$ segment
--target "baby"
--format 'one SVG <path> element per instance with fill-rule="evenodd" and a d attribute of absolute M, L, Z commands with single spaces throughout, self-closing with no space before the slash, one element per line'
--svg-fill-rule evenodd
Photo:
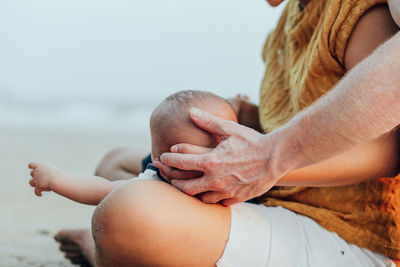
<path fill-rule="evenodd" d="M 292 171 L 281 178 L 277 185 L 318 186 L 321 177 L 325 177 L 320 186 L 329 186 L 331 182 L 333 186 L 346 185 L 380 177 L 392 177 L 398 173 L 399 165 L 397 154 L 398 141 L 396 135 L 392 134 L 381 137 L 370 143 L 361 146 L 320 163 Z M 215 147 L 220 141 L 219 137 L 211 134 L 195 126 L 189 117 L 189 110 L 194 107 L 204 110 L 220 118 L 237 122 L 237 117 L 231 105 L 224 99 L 212 93 L 200 91 L 188 90 L 176 93 L 168 97 L 153 111 L 150 121 L 152 144 L 152 159 L 159 158 L 162 153 L 169 151 L 171 146 L 180 143 L 186 143 L 206 147 Z M 113 190 L 118 186 L 132 180 L 118 180 L 112 182 L 101 177 L 93 176 L 83 176 L 68 173 L 47 164 L 30 163 L 31 175 L 30 185 L 35 188 L 35 194 L 41 196 L 42 191 L 53 191 L 65 197 L 84 204 L 96 205 Z M 159 173 L 157 168 L 149 164 L 149 168 L 133 180 L 163 180 L 169 182 L 169 178 Z"/>
<path fill-rule="evenodd" d="M 192 107 L 196 107 L 208 112 L 220 118 L 237 122 L 237 117 L 231 105 L 224 99 L 214 94 L 208 92 L 191 90 L 186 90 L 171 95 L 158 105 L 151 115 L 150 124 L 152 145 L 151 154 L 153 159 L 158 157 L 163 153 L 169 151 L 171 146 L 178 143 L 188 143 L 201 146 L 210 147 L 215 147 L 220 141 L 218 137 L 207 132 L 195 126 L 189 117 L 189 111 Z M 30 163 L 28 168 L 32 169 L 31 174 L 32 178 L 29 183 L 35 190 L 36 196 L 41 196 L 43 191 L 53 191 L 58 194 L 80 203 L 92 205 L 96 205 L 119 185 L 129 182 L 132 180 L 119 180 L 111 182 L 101 177 L 95 176 L 85 176 L 68 173 L 51 165 L 43 163 Z M 151 165 L 134 180 L 160 180 L 163 178 L 169 182 L 167 177 L 161 177 L 161 175 L 155 167 Z"/>

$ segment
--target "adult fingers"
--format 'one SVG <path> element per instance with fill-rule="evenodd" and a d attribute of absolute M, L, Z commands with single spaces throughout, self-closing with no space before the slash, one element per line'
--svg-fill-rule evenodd
<path fill-rule="evenodd" d="M 224 193 L 212 191 L 207 191 L 209 192 L 205 192 L 198 195 L 197 196 L 202 202 L 210 204 L 214 204 L 219 202 L 225 198 L 226 197 L 222 194 Z"/>
<path fill-rule="evenodd" d="M 186 180 L 172 180 L 171 183 L 174 187 L 178 188 L 181 191 L 189 195 L 193 196 L 207 191 L 212 190 L 209 185 L 205 176 L 200 178 L 198 178 Z"/>
<path fill-rule="evenodd" d="M 212 150 L 212 148 L 194 145 L 190 144 L 182 143 L 181 144 L 177 144 L 172 146 L 169 150 L 173 153 L 194 154 L 202 154 L 208 152 Z"/>
<path fill-rule="evenodd" d="M 208 132 L 216 134 L 220 136 L 229 136 L 231 131 L 230 131 L 233 122 L 231 121 L 221 119 L 214 116 L 197 108 L 192 108 L 189 114 L 193 122 L 199 127 L 207 131 Z"/>
<path fill-rule="evenodd" d="M 202 176 L 202 172 L 196 171 L 184 171 L 177 169 L 171 168 L 167 166 L 161 162 L 157 160 L 154 160 L 153 165 L 158 168 L 162 174 L 166 176 L 165 178 L 170 181 L 170 180 L 175 179 L 188 179 L 197 178 Z"/>
<path fill-rule="evenodd" d="M 203 159 L 202 155 L 189 154 L 171 153 L 163 153 L 160 157 L 161 162 L 170 167 L 173 167 L 182 170 L 193 170 L 202 171 L 202 168 L 203 169 L 201 165 L 203 161 Z"/>
<path fill-rule="evenodd" d="M 242 202 L 237 199 L 233 198 L 227 198 L 229 199 L 225 199 L 221 201 L 221 204 L 228 207 L 229 206 L 234 205 L 232 204 L 236 204 L 240 202 Z"/>

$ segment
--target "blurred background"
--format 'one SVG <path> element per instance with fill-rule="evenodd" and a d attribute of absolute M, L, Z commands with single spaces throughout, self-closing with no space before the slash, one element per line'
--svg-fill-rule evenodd
<path fill-rule="evenodd" d="M 52 193 L 45 194 L 42 198 L 35 197 L 27 183 L 29 176 L 26 166 L 32 160 L 49 162 L 67 170 L 84 174 L 93 173 L 98 162 L 107 151 L 118 146 L 134 145 L 141 149 L 150 149 L 148 122 L 152 109 L 164 98 L 174 92 L 185 89 L 198 89 L 211 91 L 224 97 L 233 97 L 238 93 L 247 94 L 253 102 L 258 102 L 258 92 L 264 69 L 261 57 L 261 52 L 266 36 L 274 27 L 283 7 L 273 9 L 264 0 L 163 0 L 141 1 L 124 0 L 106 1 L 102 0 L 68 1 L 40 0 L 0 0 L 0 170 L 0 266 L 71 266 L 62 257 L 51 237 L 61 228 L 88 227 L 93 208 L 75 204 Z"/>
<path fill-rule="evenodd" d="M 147 127 L 147 118 L 154 106 L 170 93 L 185 89 L 198 89 L 211 91 L 225 97 L 234 96 L 238 92 L 248 94 L 253 101 L 257 101 L 258 89 L 264 69 L 261 58 L 261 50 L 267 34 L 275 26 L 280 10 L 272 8 L 263 0 L 166 0 L 138 1 L 124 0 L 110 1 L 78 0 L 64 1 L 41 0 L 37 1 L 5 1 L 0 1 L 0 74 L 0 123 L 4 125 L 84 128 L 89 129 L 93 127 L 120 128 Z"/>

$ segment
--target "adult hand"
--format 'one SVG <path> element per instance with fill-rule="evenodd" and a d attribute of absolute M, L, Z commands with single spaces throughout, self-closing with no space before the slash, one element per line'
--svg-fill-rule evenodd
<path fill-rule="evenodd" d="M 258 196 L 269 190 L 288 170 L 280 167 L 276 162 L 280 162 L 277 158 L 276 148 L 279 147 L 276 134 L 263 135 L 252 129 L 231 121 L 223 120 L 193 107 L 190 113 L 191 119 L 197 126 L 211 133 L 218 135 L 221 139 L 220 144 L 212 150 L 187 144 L 177 144 L 170 150 L 179 153 L 165 153 L 161 155 L 160 162 L 154 163 L 161 171 L 175 175 L 177 170 L 193 170 L 203 172 L 202 176 L 198 178 L 186 179 L 178 177 L 170 182 L 180 190 L 190 195 L 197 195 L 203 202 L 210 203 L 220 202 L 227 206 Z M 190 152 L 192 154 L 180 154 Z M 174 170 L 174 174 L 170 172 Z"/>

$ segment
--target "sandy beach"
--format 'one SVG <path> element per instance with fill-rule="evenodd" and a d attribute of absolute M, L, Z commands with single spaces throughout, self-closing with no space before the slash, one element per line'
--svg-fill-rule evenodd
<path fill-rule="evenodd" d="M 98 162 L 106 152 L 115 147 L 135 144 L 142 148 L 150 148 L 150 143 L 145 131 L 134 134 L 111 132 L 106 133 L 94 131 L 81 132 L 70 130 L 70 131 L 0 127 L 0 167 L 1 171 L 0 182 L 0 205 L 1 209 L 0 222 L 0 266 L 75 266 L 68 262 L 58 250 L 57 244 L 53 239 L 54 234 L 64 228 L 75 228 L 88 227 L 94 207 L 81 205 L 51 193 L 45 192 L 42 198 L 34 196 L 32 188 L 28 185 L 29 173 L 27 166 L 28 162 L 33 161 L 47 162 L 69 171 L 82 174 L 92 174 Z"/>

